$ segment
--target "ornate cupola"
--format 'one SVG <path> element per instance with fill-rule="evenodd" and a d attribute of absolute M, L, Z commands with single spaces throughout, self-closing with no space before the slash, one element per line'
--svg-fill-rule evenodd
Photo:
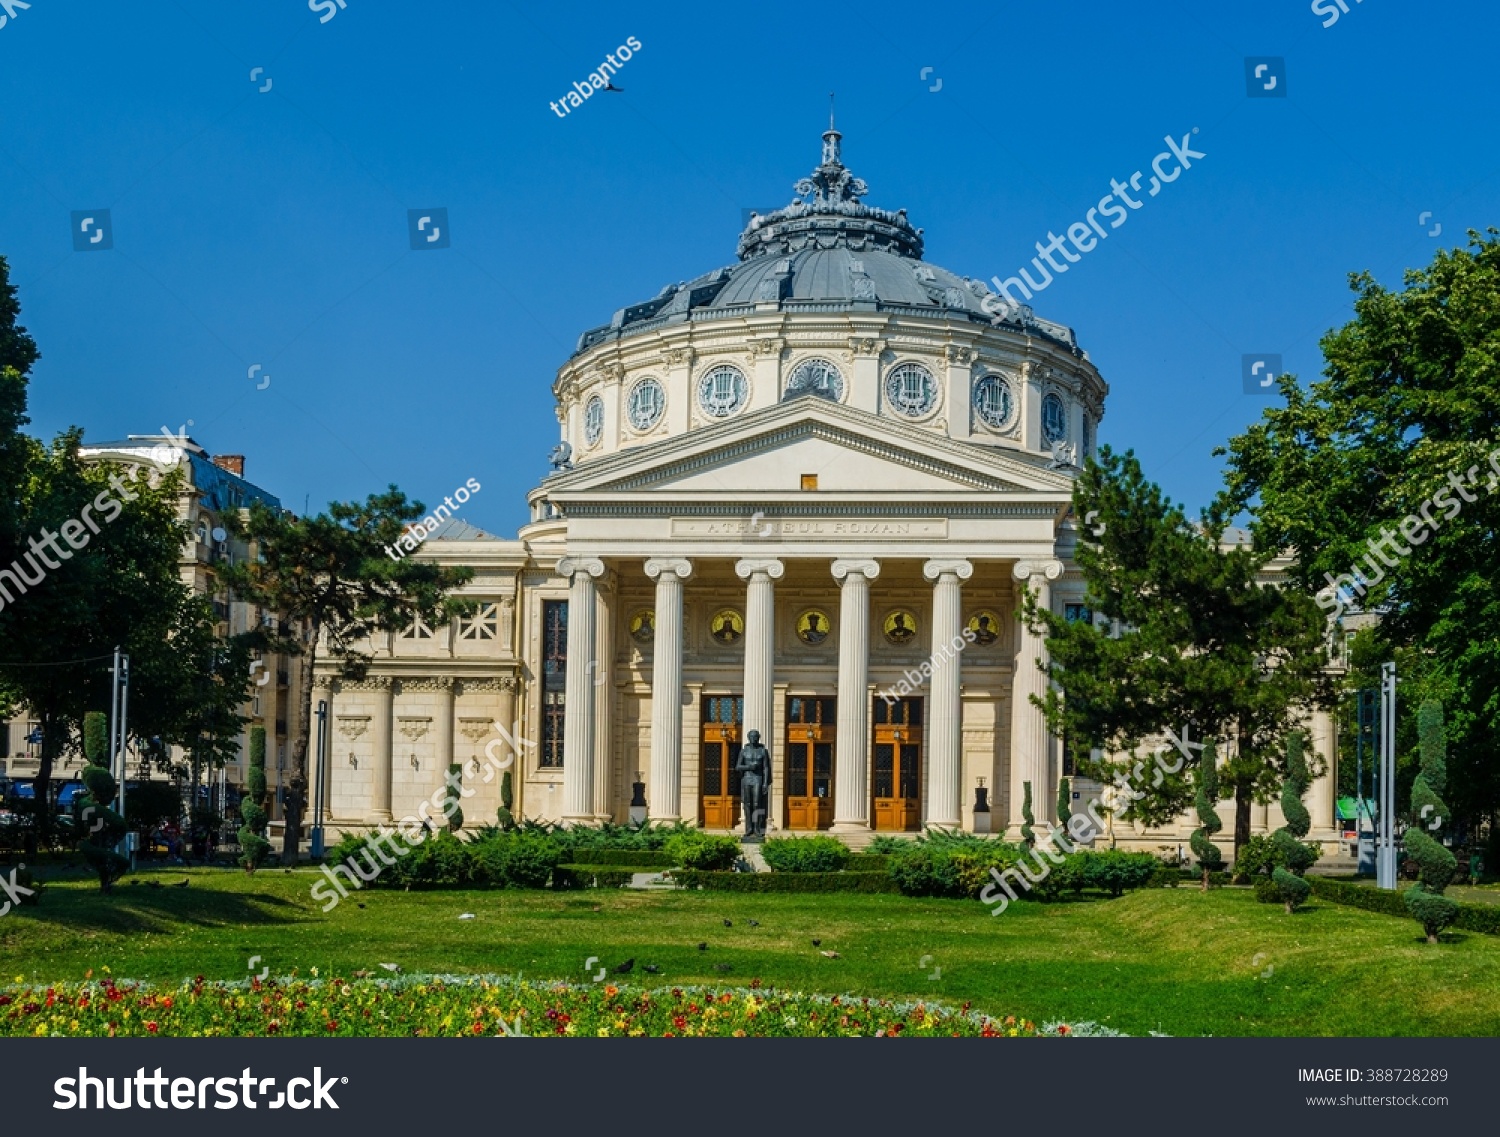
<path fill-rule="evenodd" d="M 799 180 L 793 187 L 797 195 L 789 205 L 765 215 L 752 214 L 749 225 L 740 236 L 737 252 L 741 262 L 767 255 L 786 256 L 806 248 L 827 249 L 842 247 L 856 251 L 885 250 L 920 261 L 923 250 L 922 230 L 911 227 L 904 209 L 892 212 L 863 204 L 859 199 L 868 193 L 868 186 L 841 162 L 841 134 L 835 128 L 831 114 L 829 129 L 823 134 L 822 161 L 809 176 Z"/>

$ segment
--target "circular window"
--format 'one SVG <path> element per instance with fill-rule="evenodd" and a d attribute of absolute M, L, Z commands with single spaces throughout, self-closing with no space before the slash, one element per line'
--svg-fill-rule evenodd
<path fill-rule="evenodd" d="M 598 443 L 602 435 L 604 420 L 604 408 L 602 400 L 599 396 L 593 396 L 586 404 L 584 415 L 584 435 L 586 444 L 592 446 Z"/>
<path fill-rule="evenodd" d="M 1054 394 L 1048 394 L 1043 401 L 1041 411 L 1041 428 L 1044 444 L 1051 445 L 1065 441 L 1068 433 L 1065 407 L 1061 399 Z"/>
<path fill-rule="evenodd" d="M 827 360 L 814 358 L 802 361 L 792 371 L 786 386 L 785 399 L 806 394 L 820 396 L 836 402 L 843 400 L 844 382 L 839 370 Z"/>
<path fill-rule="evenodd" d="M 710 369 L 698 382 L 698 399 L 701 407 L 706 414 L 716 418 L 724 418 L 741 409 L 748 400 L 749 386 L 747 379 L 737 368 L 727 365 L 720 365 Z"/>
<path fill-rule="evenodd" d="M 931 412 L 937 403 L 937 391 L 936 382 L 930 372 L 920 364 L 906 362 L 892 370 L 886 379 L 885 390 L 887 400 L 890 406 L 899 413 L 910 418 L 920 418 Z"/>
<path fill-rule="evenodd" d="M 1015 401 L 1011 387 L 1002 377 L 987 374 L 974 385 L 972 400 L 974 409 L 977 416 L 983 424 L 993 430 L 1002 430 L 1011 423 L 1015 408 Z"/>
<path fill-rule="evenodd" d="M 653 378 L 645 378 L 634 385 L 629 394 L 627 402 L 627 413 L 629 424 L 634 430 L 643 432 L 651 429 L 660 421 L 665 409 L 665 392 L 659 381 Z"/>

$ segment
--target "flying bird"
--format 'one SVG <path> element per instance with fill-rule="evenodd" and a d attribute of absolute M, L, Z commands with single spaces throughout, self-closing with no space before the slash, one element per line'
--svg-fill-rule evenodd
<path fill-rule="evenodd" d="M 357 904 L 358 908 L 362 909 L 366 909 L 366 904 L 361 902 Z"/>
<path fill-rule="evenodd" d="M 821 939 L 814 938 L 811 942 L 814 947 L 819 947 L 821 944 Z"/>
<path fill-rule="evenodd" d="M 628 959 L 623 963 L 617 966 L 613 970 L 615 974 L 626 974 L 632 971 L 636 960 L 633 957 Z"/>
<path fill-rule="evenodd" d="M 602 90 L 619 93 L 623 93 L 623 89 L 617 87 L 611 82 L 607 82 L 606 87 Z"/>

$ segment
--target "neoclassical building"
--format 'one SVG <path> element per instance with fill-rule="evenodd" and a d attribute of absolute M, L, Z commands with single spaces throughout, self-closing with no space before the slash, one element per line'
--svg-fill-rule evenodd
<path fill-rule="evenodd" d="M 1015 832 L 1025 783 L 1033 784 L 1037 819 L 1053 815 L 1057 781 L 1072 764 L 1029 697 L 1042 691 L 1045 645 L 1017 620 L 1023 587 L 1059 612 L 1088 619 L 1073 558 L 1072 481 L 1093 446 L 1109 389 L 1070 329 L 1001 303 L 982 283 L 923 261 L 923 234 L 900 212 L 864 205 L 867 187 L 842 164 L 839 132 L 829 127 L 818 164 L 787 207 L 749 220 L 734 264 L 671 286 L 583 334 L 553 384 L 561 436 L 552 474 L 529 494 L 531 520 L 514 540 L 501 540 L 451 519 L 421 555 L 474 568 L 475 614 L 440 629 L 419 625 L 377 644 L 368 678 L 352 684 L 321 668 L 319 697 L 331 701 L 330 824 L 345 829 L 409 815 L 439 786 L 449 761 L 465 764 L 476 793 L 464 806 L 467 819 L 493 820 L 500 779 L 477 776 L 486 754 L 512 753 L 495 724 L 520 742 L 512 769 L 517 814 L 567 822 L 625 821 L 631 809 L 724 831 L 740 821 L 735 759 L 748 731 L 757 729 L 773 754 L 770 829 L 850 835 L 946 826 Z M 1181 841 L 1190 823 L 1147 833 L 1119 825 L 1116 838 L 1145 846 Z M 1332 801 L 1326 777 L 1309 796 L 1318 836 L 1331 837 Z M 1275 808 L 1257 810 L 1257 830 L 1282 822 Z M 1313 723 L 1316 749 L 1328 754 L 1329 725 Z M 1089 799 L 1099 788 L 1080 778 L 1074 791 Z"/>

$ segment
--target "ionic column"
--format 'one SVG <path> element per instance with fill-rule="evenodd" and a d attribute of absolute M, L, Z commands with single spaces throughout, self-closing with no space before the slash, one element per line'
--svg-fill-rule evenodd
<path fill-rule="evenodd" d="M 613 573 L 609 573 L 596 587 L 596 658 L 599 662 L 593 670 L 592 680 L 595 706 L 594 771 L 593 807 L 595 820 L 605 821 L 613 818 L 614 762 L 612 729 L 613 671 L 615 653 L 614 638 L 615 610 Z"/>
<path fill-rule="evenodd" d="M 656 582 L 653 638 L 651 747 L 647 797 L 650 820 L 667 822 L 679 820 L 681 812 L 682 753 L 683 605 L 684 583 L 692 577 L 693 565 L 684 559 L 651 559 L 645 562 L 645 573 Z"/>
<path fill-rule="evenodd" d="M 565 694 L 563 822 L 590 823 L 594 820 L 594 738 L 595 734 L 594 691 L 596 636 L 596 579 L 605 573 L 603 562 L 596 558 L 567 556 L 559 560 L 556 572 L 570 580 Z"/>
<path fill-rule="evenodd" d="M 772 736 L 774 716 L 774 581 L 785 575 L 782 561 L 775 559 L 747 559 L 736 562 L 736 574 L 748 582 L 745 627 L 744 716 L 745 736 L 751 729 L 759 731 L 762 744 L 776 755 Z"/>
<path fill-rule="evenodd" d="M 392 820 L 392 736 L 394 713 L 394 681 L 387 677 L 372 677 L 367 681 L 376 687 L 374 711 L 371 724 L 371 738 L 373 769 L 373 784 L 369 820 L 373 823 Z"/>
<path fill-rule="evenodd" d="M 869 637 L 869 583 L 879 576 L 880 564 L 871 560 L 835 560 L 832 566 L 833 577 L 841 583 L 840 602 L 837 725 L 835 760 L 835 802 L 833 831 L 861 831 L 869 829 L 869 798 L 867 774 L 869 751 L 868 727 Z"/>
<path fill-rule="evenodd" d="M 1332 711 L 1319 709 L 1311 715 L 1310 748 L 1307 758 L 1311 761 L 1314 754 L 1322 758 L 1326 766 L 1324 774 L 1313 780 L 1307 798 L 1307 805 L 1312 821 L 1309 840 L 1337 840 L 1340 832 L 1333 819 L 1336 776 L 1336 738 Z"/>
<path fill-rule="evenodd" d="M 973 575 L 972 563 L 958 559 L 928 561 L 924 566 L 924 576 L 934 583 L 932 634 L 932 672 L 927 713 L 928 779 L 923 795 L 924 826 L 959 827 L 962 820 L 962 733 L 960 683 L 960 653 L 964 644 L 960 583 Z"/>
<path fill-rule="evenodd" d="M 1048 689 L 1048 677 L 1037 663 L 1046 664 L 1048 656 L 1044 637 L 1031 632 L 1022 619 L 1018 637 L 1018 648 L 1014 666 L 1011 705 L 1010 787 L 1009 832 L 1015 836 L 1022 825 L 1023 782 L 1032 783 L 1033 815 L 1038 823 L 1052 817 L 1054 790 L 1048 779 L 1050 738 L 1042 710 L 1031 703 L 1031 695 L 1043 699 Z M 1019 561 L 1013 567 L 1013 574 L 1018 583 L 1016 609 L 1018 620 L 1023 609 L 1021 592 L 1030 587 L 1040 608 L 1051 610 L 1050 582 L 1061 578 L 1063 567 L 1059 560 L 1041 561 Z"/>

